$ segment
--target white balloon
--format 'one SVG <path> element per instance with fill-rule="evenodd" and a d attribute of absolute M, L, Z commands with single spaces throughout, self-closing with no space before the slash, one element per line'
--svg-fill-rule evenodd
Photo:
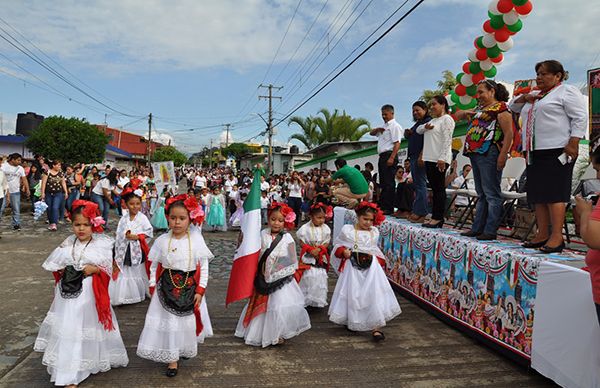
<path fill-rule="evenodd" d="M 512 25 L 516 23 L 519 19 L 519 15 L 514 9 L 509 12 L 503 15 L 503 19 L 504 23 L 508 25 Z"/>
<path fill-rule="evenodd" d="M 482 42 L 485 47 L 488 48 L 494 47 L 497 43 L 493 34 L 485 34 L 483 37 Z"/>
<path fill-rule="evenodd" d="M 474 49 L 468 53 L 468 59 L 472 62 L 478 62 L 479 60 L 476 56 L 476 50 Z"/>
<path fill-rule="evenodd" d="M 482 61 L 480 62 L 480 66 L 483 71 L 486 71 L 491 69 L 494 64 L 493 63 L 491 60 L 487 59 L 488 60 Z"/>
<path fill-rule="evenodd" d="M 447 96 L 446 94 L 446 99 L 448 103 L 449 106 L 451 106 L 455 105 L 454 101 L 452 101 L 451 96 L 449 93 Z"/>
<path fill-rule="evenodd" d="M 507 41 L 503 42 L 498 42 L 498 46 L 501 50 L 505 52 L 509 50 L 513 47 L 514 43 L 513 39 L 510 36 Z"/>
<path fill-rule="evenodd" d="M 460 103 L 464 105 L 466 105 L 470 103 L 472 99 L 472 97 L 468 95 L 464 95 L 466 96 L 460 96 L 459 99 Z"/>
<path fill-rule="evenodd" d="M 466 87 L 473 85 L 472 76 L 473 75 L 469 74 L 465 73 L 461 78 L 461 84 L 465 86 Z"/>
<path fill-rule="evenodd" d="M 497 7 L 498 3 L 499 0 L 492 0 L 489 5 L 488 8 L 488 9 L 492 14 L 496 15 L 500 15 L 501 13 L 498 9 Z"/>

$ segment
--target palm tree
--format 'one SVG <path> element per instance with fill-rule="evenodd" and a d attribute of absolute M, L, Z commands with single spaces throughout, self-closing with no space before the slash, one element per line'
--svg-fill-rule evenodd
<path fill-rule="evenodd" d="M 309 150 L 315 146 L 326 142 L 349 141 L 357 141 L 365 134 L 370 131 L 370 123 L 365 118 L 353 118 L 344 111 L 341 113 L 336 109 L 331 113 L 327 108 L 321 108 L 318 113 L 322 116 L 315 117 L 311 116 L 304 118 L 296 116 L 289 120 L 288 125 L 294 123 L 298 125 L 302 129 L 302 133 L 295 133 L 289 138 L 298 140 L 304 144 Z"/>

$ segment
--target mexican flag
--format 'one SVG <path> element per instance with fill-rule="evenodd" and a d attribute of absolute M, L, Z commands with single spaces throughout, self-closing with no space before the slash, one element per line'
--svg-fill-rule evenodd
<path fill-rule="evenodd" d="M 260 184 L 261 169 L 257 168 L 254 172 L 254 178 L 249 193 L 243 204 L 244 213 L 241 222 L 242 241 L 235 253 L 229 281 L 226 299 L 226 305 L 242 299 L 248 298 L 252 295 L 254 287 L 254 281 L 260 256 L 261 246 L 261 218 L 260 199 L 261 195 Z"/>

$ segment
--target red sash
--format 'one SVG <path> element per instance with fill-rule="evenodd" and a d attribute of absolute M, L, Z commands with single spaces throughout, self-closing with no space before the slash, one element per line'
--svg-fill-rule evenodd
<path fill-rule="evenodd" d="M 310 252 L 315 249 L 319 249 L 319 253 L 315 259 L 317 264 L 320 266 L 326 265 L 326 271 L 329 271 L 330 262 L 328 253 L 326 247 L 322 245 L 318 246 L 313 246 L 306 244 L 301 247 L 300 258 L 302 258 L 305 254 Z M 300 259 L 298 266 L 298 268 L 295 273 L 294 277 L 298 283 L 301 279 L 305 271 L 311 268 L 311 265 L 303 263 Z"/>

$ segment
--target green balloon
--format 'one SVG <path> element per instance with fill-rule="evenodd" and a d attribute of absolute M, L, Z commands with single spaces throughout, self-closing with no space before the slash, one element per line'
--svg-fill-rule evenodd
<path fill-rule="evenodd" d="M 471 73 L 472 74 L 476 74 L 480 72 L 481 70 L 481 68 L 479 62 L 471 62 L 469 66 L 469 70 Z"/>
<path fill-rule="evenodd" d="M 512 3 L 516 6 L 522 6 L 526 3 L 527 3 L 528 0 L 512 0 Z"/>
<path fill-rule="evenodd" d="M 520 31 L 522 29 L 523 25 L 522 21 L 519 19 L 515 24 L 511 25 L 507 25 L 508 30 L 515 33 Z"/>
<path fill-rule="evenodd" d="M 468 106 L 468 104 L 463 104 L 459 102 L 454 106 L 459 107 L 457 108 L 461 110 L 465 110 L 469 109 Z"/>
<path fill-rule="evenodd" d="M 461 81 L 461 80 L 464 75 L 464 74 L 465 73 L 461 72 L 457 74 L 456 79 L 457 83 L 459 83 L 460 85 Z"/>
<path fill-rule="evenodd" d="M 481 36 L 476 39 L 476 46 L 479 48 L 485 48 L 485 46 L 483 44 L 483 36 Z"/>
<path fill-rule="evenodd" d="M 488 78 L 492 78 L 496 76 L 497 72 L 497 70 L 496 66 L 492 66 L 489 70 L 485 71 L 484 70 L 484 75 Z"/>
<path fill-rule="evenodd" d="M 468 95 L 472 97 L 476 95 L 477 91 L 477 85 L 474 84 L 466 88 L 466 91 Z"/>
<path fill-rule="evenodd" d="M 490 24 L 493 29 L 497 30 L 502 28 L 505 24 L 502 15 L 492 15 L 494 16 L 490 17 Z"/>
<path fill-rule="evenodd" d="M 459 96 L 452 90 L 451 92 L 450 90 L 451 100 L 456 104 L 458 104 L 460 101 Z"/>
<path fill-rule="evenodd" d="M 501 52 L 500 48 L 496 45 L 492 47 L 487 49 L 487 53 L 489 58 L 494 58 L 498 57 L 501 53 Z"/>

